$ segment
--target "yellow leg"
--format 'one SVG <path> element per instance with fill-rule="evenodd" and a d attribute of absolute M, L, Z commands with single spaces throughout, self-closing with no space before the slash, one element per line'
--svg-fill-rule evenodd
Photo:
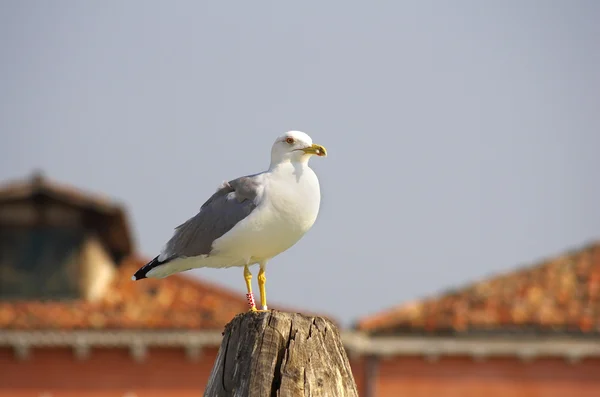
<path fill-rule="evenodd" d="M 248 303 L 250 307 L 250 311 L 257 311 L 252 291 L 252 275 L 250 271 L 249 270 L 247 265 L 245 265 L 244 270 L 244 276 L 246 284 L 247 290 L 247 295 Z"/>
<path fill-rule="evenodd" d="M 260 293 L 262 310 L 266 311 L 267 309 L 268 311 L 266 296 L 266 280 L 265 267 L 262 263 L 260 266 L 260 270 L 258 276 L 258 281 Z"/>

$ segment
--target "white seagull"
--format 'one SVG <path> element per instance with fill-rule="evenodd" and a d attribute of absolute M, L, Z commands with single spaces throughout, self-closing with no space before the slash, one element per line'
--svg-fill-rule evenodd
<path fill-rule="evenodd" d="M 302 238 L 313 225 L 318 215 L 320 204 L 320 188 L 318 178 L 308 164 L 310 158 L 314 155 L 323 157 L 328 154 L 323 146 L 314 144 L 308 135 L 300 131 L 289 131 L 276 139 L 271 150 L 271 161 L 268 170 L 257 174 L 245 176 L 223 183 L 219 188 L 202 206 L 197 214 L 176 228 L 173 235 L 158 256 L 138 270 L 131 279 L 138 280 L 145 278 L 163 278 L 173 274 L 196 268 L 210 267 L 214 268 L 243 267 L 250 310 L 257 311 L 251 285 L 252 275 L 248 267 L 259 263 L 260 269 L 258 279 L 262 309 L 268 311 L 265 286 L 266 282 L 265 269 L 268 261 L 291 247 Z"/>

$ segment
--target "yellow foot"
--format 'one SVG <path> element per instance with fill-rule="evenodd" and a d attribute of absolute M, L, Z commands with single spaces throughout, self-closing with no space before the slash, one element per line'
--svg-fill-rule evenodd
<path fill-rule="evenodd" d="M 271 312 L 271 309 L 266 309 L 268 310 L 262 309 L 258 309 L 255 307 L 251 307 L 253 308 L 249 309 L 249 312 L 257 312 L 255 313 L 262 312 Z"/>

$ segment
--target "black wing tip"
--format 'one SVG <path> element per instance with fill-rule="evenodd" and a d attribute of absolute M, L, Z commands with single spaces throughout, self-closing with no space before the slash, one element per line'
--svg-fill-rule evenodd
<path fill-rule="evenodd" d="M 154 268 L 164 263 L 158 260 L 158 256 L 156 256 L 156 257 L 146 264 L 139 269 L 132 277 L 132 281 L 136 281 L 147 278 L 147 273 Z"/>

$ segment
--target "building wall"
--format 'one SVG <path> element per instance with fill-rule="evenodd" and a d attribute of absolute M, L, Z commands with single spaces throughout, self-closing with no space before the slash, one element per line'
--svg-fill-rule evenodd
<path fill-rule="evenodd" d="M 430 362 L 418 357 L 383 360 L 379 362 L 375 396 L 380 397 L 395 397 L 399 396 L 422 397 L 564 397 L 572 396 L 583 397 L 600 397 L 600 359 L 586 360 L 573 364 L 561 359 L 538 359 L 527 363 L 517 359 L 493 359 L 481 362 L 475 361 L 471 358 L 442 358 L 438 361 Z"/>
<path fill-rule="evenodd" d="M 25 361 L 17 361 L 11 349 L 0 349 L 0 397 L 199 397 L 205 389 L 218 349 L 205 349 L 197 363 L 186 358 L 184 349 L 158 348 L 149 350 L 146 358 L 141 364 L 134 361 L 127 349 L 103 349 L 91 351 L 90 359 L 79 361 L 70 349 L 47 349 L 33 350 L 30 358 Z M 434 362 L 427 361 L 419 357 L 404 357 L 379 361 L 374 387 L 376 397 L 545 397 L 600 397 L 600 359 L 586 360 L 573 364 L 557 359 L 539 359 L 528 363 L 515 359 L 496 359 L 480 362 L 474 361 L 470 358 L 443 358 Z M 352 357 L 351 364 L 360 395 L 366 397 L 365 359 Z"/>
<path fill-rule="evenodd" d="M 354 357 L 349 354 L 349 361 L 359 395 L 362 396 L 366 395 L 365 390 L 366 385 L 364 379 L 366 369 L 365 364 L 365 358 L 361 357 Z"/>
<path fill-rule="evenodd" d="M 109 349 L 93 350 L 87 360 L 78 361 L 70 349 L 47 349 L 33 350 L 30 358 L 25 361 L 17 361 L 11 349 L 0 349 L 0 397 L 189 397 L 197 397 L 202 395 L 216 357 L 217 349 L 205 349 L 197 362 L 192 362 L 187 358 L 183 349 L 160 348 L 148 350 L 148 354 L 144 362 L 136 363 L 126 349 Z"/>

